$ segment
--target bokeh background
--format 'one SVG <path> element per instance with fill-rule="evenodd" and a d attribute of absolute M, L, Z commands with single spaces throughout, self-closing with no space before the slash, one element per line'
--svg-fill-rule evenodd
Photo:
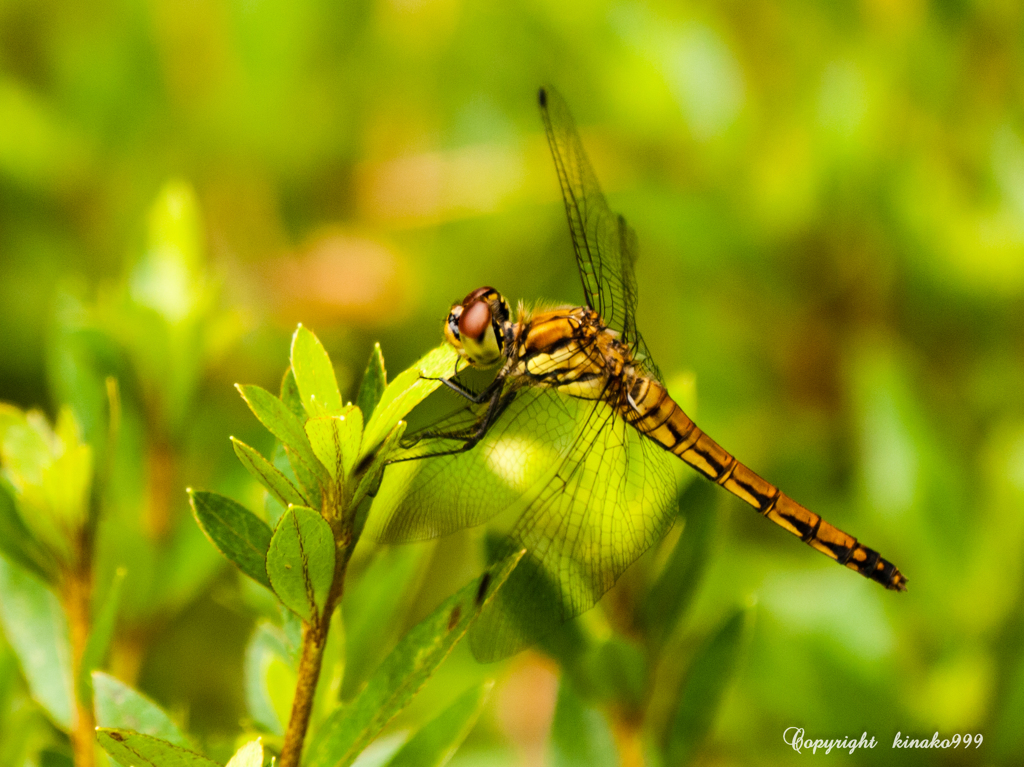
<path fill-rule="evenodd" d="M 269 0 L 52 2 L 0 1 L 0 400 L 47 409 L 75 396 L 76 337 L 91 333 L 110 339 L 102 364 L 126 380 L 125 464 L 117 502 L 123 523 L 148 542 L 134 553 L 123 632 L 110 668 L 177 713 L 214 753 L 232 743 L 244 718 L 243 652 L 260 609 L 197 531 L 188 513 L 184 486 L 209 487 L 260 503 L 258 492 L 231 452 L 229 433 L 266 449 L 270 444 L 231 387 L 237 380 L 277 388 L 297 321 L 312 327 L 327 346 L 350 398 L 375 341 L 395 374 L 437 343 L 449 304 L 479 285 L 493 284 L 511 299 L 581 301 L 564 217 L 535 102 L 537 85 L 552 82 L 568 100 L 609 200 L 639 232 L 640 328 L 668 381 L 695 382 L 699 424 L 752 468 L 898 564 L 910 579 L 908 594 L 891 594 L 818 556 L 729 497 L 719 503 L 711 557 L 683 630 L 700 638 L 737 605 L 756 599 L 754 627 L 702 761 L 709 764 L 799 763 L 781 733 L 794 725 L 817 737 L 874 734 L 881 746 L 843 758 L 855 763 L 1021 763 L 1024 759 L 1024 97 L 1024 6 L 1010 0 L 934 0 L 488 3 L 469 0 Z M 536 652 L 482 668 L 461 648 L 408 714 L 414 722 L 453 697 L 455 680 L 497 677 L 493 701 L 456 763 L 536 763 L 543 755 L 559 671 Z M 417 592 L 395 624 L 413 621 L 474 573 L 466 538 L 425 545 Z M 184 262 L 160 260 L 160 213 L 177 205 L 202 224 Z M 33 722 L 13 656 L 0 639 L 0 714 L 7 727 Z M 985 735 L 976 752 L 893 752 L 895 732 Z M 173 328 L 162 347 L 145 341 L 139 306 Z"/>

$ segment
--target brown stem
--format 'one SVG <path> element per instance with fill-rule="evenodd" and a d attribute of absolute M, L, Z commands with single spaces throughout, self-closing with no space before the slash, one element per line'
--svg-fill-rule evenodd
<path fill-rule="evenodd" d="M 146 454 L 147 471 L 146 498 L 143 522 L 146 531 L 151 540 L 159 544 L 168 536 L 172 526 L 172 500 L 175 492 L 180 492 L 175 482 L 176 470 L 176 453 L 170 442 L 155 436 Z"/>
<path fill-rule="evenodd" d="M 92 627 L 91 602 L 93 587 L 92 567 L 95 532 L 113 470 L 115 449 L 120 429 L 120 396 L 116 378 L 108 377 L 105 382 L 109 408 L 108 434 L 102 458 L 94 477 L 86 519 L 74 538 L 74 558 L 62 571 L 60 594 L 68 621 L 71 647 L 73 714 L 71 738 L 75 767 L 95 767 L 95 720 L 91 679 L 84 673 L 85 654 Z"/>
<path fill-rule="evenodd" d="M 612 730 L 620 761 L 621 767 L 644 767 L 645 761 L 643 744 L 638 724 L 630 719 L 619 714 L 615 714 L 612 718 Z"/>
<path fill-rule="evenodd" d="M 301 655 L 298 668 L 296 688 L 289 723 L 287 728 L 281 753 L 277 763 L 279 767 L 298 767 L 309 722 L 326 643 L 329 620 L 308 624 L 304 624 Z"/>
<path fill-rule="evenodd" d="M 75 767 L 95 767 L 94 734 L 96 724 L 92 704 L 91 688 L 87 683 L 83 684 L 82 669 L 85 649 L 91 628 L 90 603 L 92 588 L 90 545 L 87 540 L 82 540 L 77 565 L 67 571 L 63 591 L 65 610 L 68 617 L 71 643 L 74 710 L 71 737 Z"/>
<path fill-rule="evenodd" d="M 289 721 L 280 755 L 276 763 L 278 767 L 299 767 L 305 738 L 313 705 L 332 615 L 342 596 L 345 572 L 351 551 L 351 537 L 343 522 L 335 517 L 330 520 L 335 539 L 336 556 L 333 580 L 326 602 L 326 606 L 322 616 L 315 616 L 312 622 L 303 624 L 302 649 L 298 668 L 296 689 Z"/>

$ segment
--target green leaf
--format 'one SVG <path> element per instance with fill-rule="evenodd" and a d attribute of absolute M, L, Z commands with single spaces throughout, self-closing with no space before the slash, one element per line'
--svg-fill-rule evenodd
<path fill-rule="evenodd" d="M 5 647 L 0 654 L 0 694 L 4 708 L 3 730 L 0 736 L 0 764 L 21 767 L 42 767 L 39 751 L 43 744 L 53 743 L 55 739 L 53 725 L 27 698 L 20 690 L 21 682 L 14 655 Z M 69 759 L 65 767 L 71 767 Z"/>
<path fill-rule="evenodd" d="M 80 429 L 76 419 L 69 407 L 63 406 L 58 415 L 55 432 L 54 457 L 52 463 L 44 468 L 42 489 L 50 508 L 65 531 L 78 531 L 84 524 L 88 514 L 88 502 L 93 473 L 93 457 L 91 447 L 83 442 Z"/>
<path fill-rule="evenodd" d="M 684 681 L 666 739 L 665 760 L 667 764 L 680 765 L 688 763 L 697 753 L 711 730 L 726 689 L 736 670 L 740 653 L 752 614 L 752 609 L 738 609 L 723 622 L 717 631 L 698 649 Z"/>
<path fill-rule="evenodd" d="M 6 556 L 11 562 L 24 568 L 46 582 L 53 582 L 55 575 L 52 571 L 53 563 L 42 553 L 40 546 L 19 515 L 6 483 L 0 480 L 0 555 Z"/>
<path fill-rule="evenodd" d="M 42 482 L 44 469 L 52 463 L 52 456 L 54 437 L 44 417 L 37 410 L 24 413 L 19 409 L 6 403 L 0 403 L 0 457 L 5 473 L 17 491 L 21 491 L 26 486 L 39 486 Z"/>
<path fill-rule="evenodd" d="M 263 748 L 261 742 L 257 739 L 242 746 L 230 759 L 226 767 L 262 767 L 263 763 Z"/>
<path fill-rule="evenodd" d="M 133 767 L 221 767 L 216 763 L 193 751 L 154 737 L 127 729 L 113 729 L 101 728 L 96 731 L 97 742 L 104 748 L 111 757 L 121 764 Z"/>
<path fill-rule="evenodd" d="M 68 627 L 65 616 L 55 595 L 37 579 L 26 571 L 0 557 L 0 620 L 7 640 L 17 656 L 32 696 L 58 726 L 66 731 L 70 729 L 72 714 L 72 679 Z"/>
<path fill-rule="evenodd" d="M 39 411 L 23 412 L 12 406 L 0 403 L 0 463 L 4 480 L 9 483 L 22 521 L 35 537 L 63 560 L 68 561 L 72 556 L 74 538 L 87 516 L 88 498 L 92 477 L 92 452 L 89 446 L 81 442 L 77 423 L 68 408 L 61 410 L 56 433 Z"/>
<path fill-rule="evenodd" d="M 313 509 L 293 505 L 281 518 L 271 540 L 267 558 L 267 572 L 274 590 L 284 604 L 307 623 L 322 615 L 334 576 L 335 558 L 335 545 L 330 525 Z"/>
<path fill-rule="evenodd" d="M 280 627 L 293 664 L 297 668 L 302 653 L 303 623 L 299 617 L 282 603 L 280 603 L 278 611 L 281 622 Z"/>
<path fill-rule="evenodd" d="M 368 468 L 364 470 L 352 500 L 352 506 L 356 506 L 369 495 L 374 495 L 379 487 L 390 455 L 399 445 L 407 426 L 406 422 L 399 421 L 376 451 Z"/>
<path fill-rule="evenodd" d="M 300 324 L 293 336 L 291 348 L 291 366 L 304 409 L 310 418 L 339 415 L 342 410 L 342 400 L 331 361 L 320 341 L 312 332 Z"/>
<path fill-rule="evenodd" d="M 387 384 L 385 366 L 380 346 L 377 342 L 372 350 L 358 393 L 356 402 L 362 413 L 364 423 L 369 422 L 372 414 L 380 400 Z"/>
<path fill-rule="evenodd" d="M 249 472 L 273 495 L 286 506 L 290 504 L 305 505 L 309 502 L 295 485 L 279 470 L 257 451 L 241 441 L 231 437 L 232 442 L 236 455 Z"/>
<path fill-rule="evenodd" d="M 447 763 L 474 726 L 493 687 L 493 680 L 468 689 L 450 706 L 420 729 L 387 763 L 387 767 L 440 767 Z"/>
<path fill-rule="evenodd" d="M 387 762 L 405 743 L 409 738 L 410 733 L 403 730 L 398 730 L 381 736 L 368 745 L 352 764 L 352 767 L 385 767 Z"/>
<path fill-rule="evenodd" d="M 307 492 L 306 494 L 319 499 L 319 482 L 327 478 L 327 473 L 316 458 L 305 432 L 302 419 L 294 414 L 284 402 L 260 387 L 253 385 L 237 385 L 236 387 L 258 420 L 276 437 L 283 443 L 298 477 Z"/>
<path fill-rule="evenodd" d="M 475 658 L 482 664 L 497 661 L 523 649 L 535 639 L 544 652 L 557 660 L 570 673 L 583 672 L 579 660 L 590 656 L 593 639 L 583 622 L 562 620 L 558 607 L 559 585 L 549 572 L 540 567 L 536 559 L 526 555 L 482 616 L 469 631 L 469 646 Z M 514 548 L 515 542 L 507 536 L 488 531 L 485 537 L 485 550 L 488 562 L 499 561 Z M 592 680 L 580 678 L 580 689 L 589 689 Z"/>
<path fill-rule="evenodd" d="M 200 527 L 212 543 L 243 572 L 266 587 L 272 588 L 267 573 L 267 554 L 272 538 L 272 531 L 266 523 L 247 509 L 231 499 L 212 492 L 190 490 L 189 495 L 194 514 Z"/>
<path fill-rule="evenodd" d="M 347 700 L 354 695 L 370 672 L 378 665 L 400 624 L 399 618 L 419 580 L 417 576 L 426 564 L 427 545 L 408 545 L 383 548 L 357 580 L 348 579 L 342 606 L 346 632 L 345 643 L 346 667 L 342 697 Z"/>
<path fill-rule="evenodd" d="M 649 591 L 641 608 L 642 619 L 650 637 L 659 644 L 665 640 L 691 603 L 707 564 L 715 528 L 715 512 L 719 491 L 713 483 L 697 481 L 691 484 L 679 499 L 680 510 L 685 519 L 685 527 L 663 570 Z"/>
<path fill-rule="evenodd" d="M 613 735 L 605 718 L 599 710 L 587 705 L 572 686 L 567 677 L 563 676 L 558 695 L 551 727 L 550 754 L 550 767 L 615 767 L 618 763 Z"/>
<path fill-rule="evenodd" d="M 525 552 L 520 550 L 499 563 L 444 602 L 429 616 L 411 629 L 373 673 L 360 693 L 350 704 L 335 711 L 324 723 L 309 749 L 306 767 L 347 767 L 381 730 L 411 699 L 447 656 L 516 566 Z"/>
<path fill-rule="evenodd" d="M 58 746 L 52 746 L 48 748 L 44 747 L 38 754 L 39 762 L 39 767 L 74 767 L 73 757 Z"/>
<path fill-rule="evenodd" d="M 282 379 L 280 390 L 280 398 L 290 412 L 303 421 L 308 417 L 303 406 L 302 401 L 292 368 L 289 366 Z"/>
<path fill-rule="evenodd" d="M 121 728 L 156 737 L 173 744 L 186 748 L 194 748 L 193 744 L 160 706 L 128 685 L 105 673 L 97 671 L 92 673 L 92 683 L 95 693 L 95 707 L 97 726 L 105 728 Z"/>
<path fill-rule="evenodd" d="M 279 735 L 283 735 L 292 702 L 296 677 L 296 671 L 283 630 L 266 620 L 259 622 L 246 648 L 244 662 L 245 697 L 249 714 L 255 722 L 267 731 Z"/>
<path fill-rule="evenodd" d="M 92 680 L 92 671 L 102 664 L 114 634 L 123 585 L 127 570 L 121 566 L 116 572 L 101 607 L 93 618 L 92 625 L 82 657 L 79 681 L 80 700 L 89 705 L 93 695 Z"/>
<path fill-rule="evenodd" d="M 59 287 L 54 297 L 51 328 L 46 345 L 48 382 L 53 401 L 69 404 L 79 418 L 87 441 L 101 454 L 107 449 L 106 440 L 109 434 L 109 397 L 106 390 L 105 378 L 113 372 L 119 352 L 113 338 L 90 325 L 89 311 L 79 297 Z"/>
<path fill-rule="evenodd" d="M 322 465 L 326 467 L 332 478 L 336 480 L 342 480 L 351 473 L 358 453 L 363 424 L 360 410 L 355 405 L 349 405 L 337 416 L 312 418 L 306 422 L 305 429 L 313 450 Z"/>
<path fill-rule="evenodd" d="M 454 348 L 445 343 L 429 352 L 414 365 L 401 373 L 386 387 L 364 431 L 360 454 L 360 458 L 372 453 L 394 426 L 431 393 L 441 385 L 440 378 L 449 377 L 465 365 Z"/>
<path fill-rule="evenodd" d="M 646 681 L 648 677 L 646 656 L 640 647 L 623 637 L 614 635 L 602 643 L 588 660 L 587 667 L 590 686 L 602 699 L 613 700 L 628 709 L 638 710 L 642 707 Z"/>
<path fill-rule="evenodd" d="M 82 441 L 82 434 L 76 418 L 69 407 L 63 406 L 58 415 L 55 433 L 58 442 L 54 462 L 44 473 L 44 486 L 52 508 L 68 530 L 78 530 L 85 523 L 88 513 L 88 505 L 93 473 L 93 459 L 92 448 Z"/>
<path fill-rule="evenodd" d="M 203 260 L 203 232 L 198 201 L 192 187 L 184 180 L 172 180 L 164 185 L 149 211 L 147 249 L 131 273 L 130 287 L 132 298 L 140 304 L 156 311 L 170 324 L 177 324 L 194 312 L 201 296 L 197 283 Z"/>

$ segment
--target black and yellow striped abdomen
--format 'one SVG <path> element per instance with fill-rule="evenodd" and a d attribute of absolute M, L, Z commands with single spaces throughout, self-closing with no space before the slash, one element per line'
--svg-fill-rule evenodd
<path fill-rule="evenodd" d="M 890 589 L 902 591 L 906 590 L 906 579 L 894 564 L 882 558 L 878 552 L 862 545 L 855 538 L 825 521 L 818 515 L 799 504 L 738 461 L 699 428 L 672 399 L 663 385 L 649 378 L 637 377 L 619 404 L 623 417 L 643 434 L 680 458 L 706 477 L 717 483 L 755 508 L 763 515 L 827 556 Z"/>

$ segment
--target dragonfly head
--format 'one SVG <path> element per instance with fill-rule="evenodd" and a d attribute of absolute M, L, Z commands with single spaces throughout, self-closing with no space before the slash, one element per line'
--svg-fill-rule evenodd
<path fill-rule="evenodd" d="M 461 303 L 453 305 L 447 319 L 444 330 L 446 339 L 471 366 L 486 369 L 495 365 L 507 356 L 512 336 L 509 306 L 503 296 L 491 287 L 482 287 L 467 295 Z"/>

